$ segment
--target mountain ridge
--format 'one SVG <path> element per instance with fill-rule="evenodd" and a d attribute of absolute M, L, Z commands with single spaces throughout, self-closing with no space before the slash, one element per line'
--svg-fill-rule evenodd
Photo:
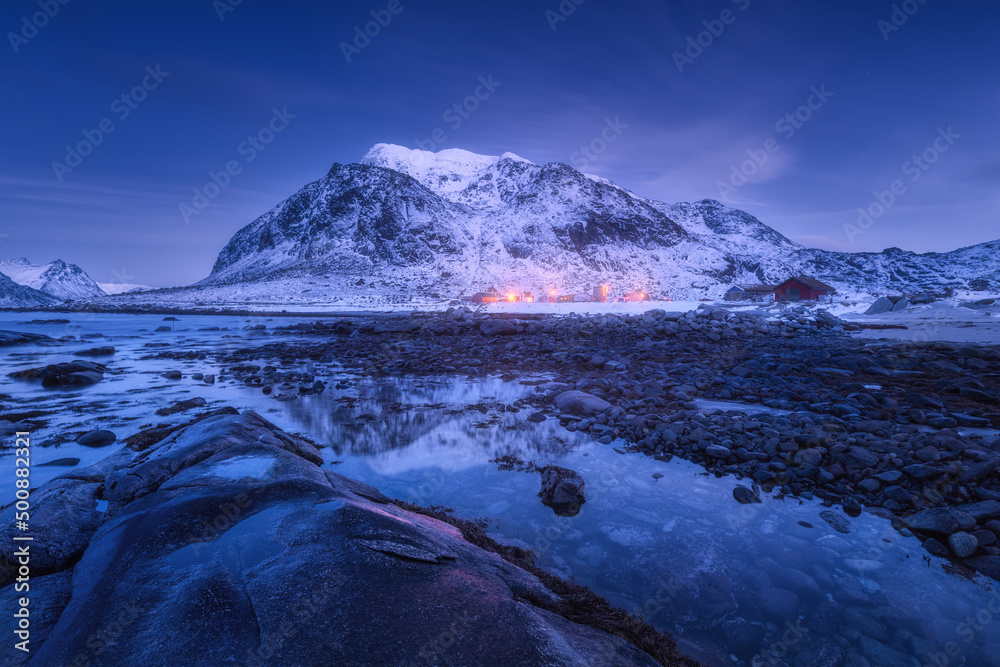
<path fill-rule="evenodd" d="M 48 294 L 60 300 L 83 299 L 104 296 L 105 292 L 94 282 L 86 272 L 76 265 L 67 263 L 60 259 L 41 265 L 36 265 L 23 258 L 0 260 L 0 271 L 16 283 Z"/>
<path fill-rule="evenodd" d="M 610 283 L 620 291 L 642 289 L 676 298 L 718 296 L 733 283 L 776 282 L 805 272 L 846 291 L 914 291 L 950 286 L 1000 290 L 1000 259 L 991 256 L 993 242 L 945 253 L 918 254 L 888 249 L 880 253 L 850 253 L 804 248 L 749 214 L 711 199 L 670 204 L 642 197 L 603 178 L 587 175 L 559 162 L 538 165 L 511 153 L 488 157 L 453 148 L 436 153 L 377 143 L 357 164 L 334 164 L 325 176 L 309 184 L 237 232 L 220 252 L 211 274 L 196 285 L 222 285 L 265 280 L 325 277 L 346 294 L 354 287 L 415 294 L 454 294 L 492 288 L 532 291 L 583 291 L 596 284 Z"/>

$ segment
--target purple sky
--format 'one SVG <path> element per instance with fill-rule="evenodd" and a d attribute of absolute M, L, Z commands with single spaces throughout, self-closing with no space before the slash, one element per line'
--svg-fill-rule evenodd
<path fill-rule="evenodd" d="M 160 286 L 188 284 L 206 276 L 219 250 L 235 231 L 329 169 L 333 162 L 357 162 L 375 142 L 460 148 L 493 155 L 509 150 L 537 163 L 560 161 L 603 176 L 644 196 L 671 202 L 722 198 L 805 245 L 844 250 L 880 250 L 891 245 L 915 251 L 943 251 L 1000 237 L 1000 39 L 1000 2 L 990 1 L 903 3 L 912 13 L 875 0 L 788 3 L 766 1 L 581 3 L 565 17 L 558 1 L 470 3 L 410 2 L 243 2 L 220 17 L 212 2 L 70 2 L 32 31 L 38 2 L 0 3 L 2 151 L 0 155 L 0 257 L 27 257 L 38 264 L 58 258 L 78 264 L 100 282 L 136 282 Z M 239 168 L 208 206 L 186 223 L 179 208 L 232 160 Z M 496 86 L 467 118 L 448 112 L 491 76 Z M 280 129 L 261 151 L 243 142 L 271 124 L 274 108 L 295 116 L 275 123 Z M 858 234 L 858 207 L 869 208 L 897 184 L 893 202 Z M 344 49 L 373 17 L 389 20 L 362 49 Z M 99 136 L 101 141 L 69 172 L 66 147 Z M 609 122 L 618 127 L 600 154 L 585 157 L 579 150 L 599 138 Z"/>

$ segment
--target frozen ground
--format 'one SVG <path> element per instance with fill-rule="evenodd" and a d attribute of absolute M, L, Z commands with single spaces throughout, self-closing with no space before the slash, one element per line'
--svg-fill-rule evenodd
<path fill-rule="evenodd" d="M 860 309 L 843 312 L 831 311 L 846 320 L 857 323 L 897 325 L 904 325 L 906 329 L 868 329 L 855 334 L 864 338 L 901 340 L 914 342 L 931 341 L 949 341 L 959 343 L 1000 343 L 1000 302 L 984 308 L 971 308 L 961 305 L 962 300 L 952 299 L 924 305 L 912 306 L 902 312 L 877 315 L 863 315 L 864 311 L 871 302 L 865 303 Z"/>

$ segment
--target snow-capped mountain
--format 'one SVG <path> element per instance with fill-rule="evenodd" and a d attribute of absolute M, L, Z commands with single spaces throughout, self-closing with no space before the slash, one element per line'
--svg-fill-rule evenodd
<path fill-rule="evenodd" d="M 17 283 L 49 294 L 61 300 L 80 299 L 102 296 L 106 293 L 78 266 L 66 263 L 58 259 L 45 265 L 36 265 L 24 258 L 0 260 L 0 273 L 4 274 Z"/>
<path fill-rule="evenodd" d="M 17 283 L 4 274 L 0 272 L 0 308 L 26 308 L 53 305 L 61 302 L 62 300 L 51 295 Z"/>
<path fill-rule="evenodd" d="M 731 284 L 778 281 L 805 272 L 846 291 L 916 291 L 950 285 L 965 289 L 1000 290 L 1000 255 L 994 242 L 946 253 L 914 254 L 891 248 L 881 253 L 842 253 L 803 248 L 749 214 L 713 200 L 668 204 L 641 197 L 603 178 L 584 174 L 560 162 L 539 166 L 511 153 L 488 157 L 453 148 L 432 153 L 379 143 L 358 164 L 334 165 L 329 172 L 236 233 L 220 253 L 210 276 L 200 286 L 322 278 L 327 289 L 346 294 L 360 291 L 416 295 L 453 295 L 488 289 L 583 291 L 604 282 L 618 292 L 641 289 L 678 298 L 718 296 Z"/>

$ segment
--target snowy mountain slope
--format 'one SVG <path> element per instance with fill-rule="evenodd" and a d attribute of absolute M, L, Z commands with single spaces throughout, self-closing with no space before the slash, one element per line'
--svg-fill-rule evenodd
<path fill-rule="evenodd" d="M 62 300 L 73 299 L 83 299 L 105 295 L 104 291 L 81 269 L 77 266 L 58 260 L 42 265 L 35 265 L 23 257 L 18 259 L 0 260 L 0 271 L 17 283 L 52 295 Z"/>
<path fill-rule="evenodd" d="M 444 181 L 430 177 L 436 193 L 406 173 L 373 165 L 334 165 L 330 172 L 239 231 L 220 253 L 211 276 L 200 284 L 213 284 L 299 275 L 350 276 L 352 283 L 373 284 L 395 290 L 451 292 L 496 288 L 517 290 L 584 289 L 611 280 L 630 289 L 673 289 L 679 284 L 688 285 L 700 277 L 677 262 L 677 253 L 692 250 L 674 246 L 690 239 L 686 232 L 645 200 L 630 196 L 619 188 L 596 183 L 565 165 L 554 163 L 541 167 L 505 154 L 493 162 L 449 159 L 441 166 L 427 166 L 417 175 L 450 174 Z M 716 251 L 706 261 L 724 271 L 727 260 Z M 453 188 L 455 181 L 467 184 L 461 191 Z"/>
<path fill-rule="evenodd" d="M 602 178 L 583 174 L 562 163 L 537 165 L 515 155 L 484 156 L 453 148 L 434 153 L 379 143 L 357 164 L 333 166 L 327 175 L 307 186 L 235 234 L 220 253 L 210 276 L 198 284 L 218 293 L 221 286 L 272 281 L 301 284 L 301 294 L 313 293 L 308 284 L 319 281 L 317 298 L 369 295 L 449 296 L 487 289 L 574 292 L 603 283 L 610 284 L 614 294 L 639 288 L 675 298 L 719 297 L 730 284 L 775 282 L 805 272 L 846 291 L 908 292 L 948 287 L 1000 291 L 1000 254 L 996 242 L 945 253 L 918 255 L 891 248 L 881 253 L 842 253 L 803 248 L 749 214 L 712 200 L 669 204 L 644 198 Z"/>
<path fill-rule="evenodd" d="M 49 294 L 17 283 L 5 274 L 0 273 L 0 308 L 19 308 L 54 305 L 61 302 L 62 300 Z"/>
<path fill-rule="evenodd" d="M 879 253 L 847 253 L 802 248 L 793 255 L 802 272 L 834 285 L 867 293 L 891 293 L 921 291 L 939 291 L 947 287 L 958 291 L 993 292 L 1000 291 L 1000 239 L 943 253 L 918 254 L 896 248 L 889 248 Z"/>
<path fill-rule="evenodd" d="M 114 295 L 132 292 L 152 290 L 156 288 L 148 285 L 131 283 L 96 283 L 106 295 Z"/>
<path fill-rule="evenodd" d="M 364 165 L 381 167 L 407 174 L 435 193 L 445 196 L 464 190 L 472 179 L 502 158 L 532 164 L 510 152 L 499 157 L 481 155 L 460 149 L 446 149 L 436 153 L 417 149 L 410 149 L 396 145 L 380 143 L 375 145 L 362 159 L 360 163 Z"/>

